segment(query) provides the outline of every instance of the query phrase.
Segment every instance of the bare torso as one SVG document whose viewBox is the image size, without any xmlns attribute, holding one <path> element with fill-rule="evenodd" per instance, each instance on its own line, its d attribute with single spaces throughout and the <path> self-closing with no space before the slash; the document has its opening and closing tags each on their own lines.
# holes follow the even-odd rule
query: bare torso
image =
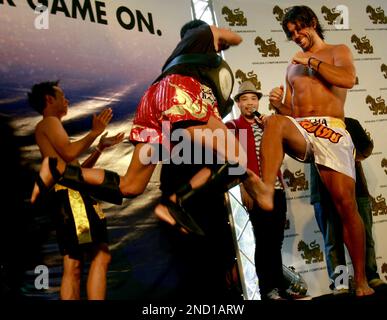
<svg viewBox="0 0 387 320">
<path fill-rule="evenodd" d="M 48 130 L 48 120 L 49 119 L 45 118 L 44 119 L 40 121 L 37 125 L 35 129 L 35 137 L 37 145 L 38 145 L 43 158 L 46 157 L 52 156 L 53 157 L 58 157 L 60 158 L 59 154 L 56 152 L 47 135 L 49 134 Z"/>
<path fill-rule="evenodd" d="M 337 87 L 328 83 L 316 72 L 309 68 L 299 64 L 289 64 L 287 71 L 287 80 L 290 84 L 292 95 L 292 117 L 299 117 L 322 116 L 327 116 L 339 118 L 344 118 L 344 105 L 346 97 L 347 89 Z M 299 54 L 309 57 L 313 55 L 317 59 L 330 64 L 334 64 L 334 50 L 336 46 L 328 44 L 325 48 L 312 54 L 308 52 L 302 53 Z"/>
<path fill-rule="evenodd" d="M 56 150 L 53 144 L 50 140 L 50 135 L 52 135 L 53 131 L 59 132 L 63 135 L 68 139 L 67 135 L 60 120 L 54 117 L 44 117 L 37 125 L 35 129 L 35 136 L 36 142 L 39 147 L 41 154 L 43 158 L 48 157 L 56 157 L 66 162 Z M 76 159 L 73 163 L 77 163 Z"/>
</svg>

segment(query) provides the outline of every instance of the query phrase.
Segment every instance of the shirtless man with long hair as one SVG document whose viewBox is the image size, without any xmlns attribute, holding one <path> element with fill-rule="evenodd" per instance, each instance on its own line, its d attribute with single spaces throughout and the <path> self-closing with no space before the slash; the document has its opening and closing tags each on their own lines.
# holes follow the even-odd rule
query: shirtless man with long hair
<svg viewBox="0 0 387 320">
<path fill-rule="evenodd" d="M 271 209 L 273 205 L 274 183 L 285 152 L 300 161 L 315 162 L 323 182 L 327 188 L 341 218 L 343 225 L 344 240 L 353 262 L 357 296 L 371 295 L 374 291 L 368 285 L 365 275 L 365 244 L 364 227 L 357 208 L 355 196 L 355 179 L 354 146 L 344 124 L 344 106 L 348 89 L 353 87 L 356 75 L 352 55 L 348 47 L 342 44 L 332 45 L 325 43 L 322 29 L 314 12 L 306 6 L 294 6 L 284 15 L 282 26 L 287 38 L 297 44 L 302 50 L 296 53 L 287 69 L 286 78 L 286 90 L 281 86 L 273 89 L 270 93 L 270 102 L 279 114 L 271 116 L 266 120 L 265 129 L 261 145 L 262 173 L 263 186 L 258 180 L 257 185 L 261 191 L 258 197 L 258 204 L 267 209 Z"/>
</svg>

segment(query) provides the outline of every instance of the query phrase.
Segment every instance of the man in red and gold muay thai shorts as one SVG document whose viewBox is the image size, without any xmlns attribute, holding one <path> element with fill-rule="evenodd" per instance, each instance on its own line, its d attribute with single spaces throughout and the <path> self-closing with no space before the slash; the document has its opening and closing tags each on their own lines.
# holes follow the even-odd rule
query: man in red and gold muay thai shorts
<svg viewBox="0 0 387 320">
<path fill-rule="evenodd" d="M 210 88 L 191 77 L 177 74 L 172 74 L 167 76 L 160 81 L 153 84 L 146 92 L 143 96 L 137 109 L 129 139 L 134 143 L 140 142 L 161 144 L 165 138 L 162 131 L 162 122 L 167 121 L 173 128 L 175 124 L 184 121 L 194 121 L 200 123 L 206 124 L 212 116 L 221 121 L 215 96 Z"/>
<path fill-rule="evenodd" d="M 40 176 L 46 186 L 58 180 L 68 187 L 88 193 L 99 199 L 121 205 L 123 197 L 133 197 L 143 193 L 151 177 L 156 165 L 155 161 L 149 161 L 149 157 L 156 153 L 159 145 L 168 142 L 167 135 L 163 131 L 163 122 L 167 121 L 171 127 L 183 128 L 190 141 L 211 149 L 220 158 L 224 159 L 224 165 L 214 172 L 208 167 L 201 169 L 190 181 L 169 197 L 165 197 L 155 210 L 157 216 L 168 223 L 180 227 L 185 232 L 191 232 L 202 235 L 203 231 L 183 208 L 184 200 L 206 187 L 221 189 L 243 181 L 245 188 L 254 200 L 258 197 L 256 184 L 258 177 L 251 171 L 246 168 L 246 158 L 243 148 L 239 148 L 239 143 L 221 120 L 214 95 L 215 85 L 203 77 L 199 67 L 189 62 L 170 69 L 166 67 L 177 57 L 187 54 L 213 55 L 220 51 L 239 44 L 243 40 L 240 36 L 228 29 L 211 26 L 200 20 L 193 20 L 184 25 L 181 30 L 181 40 L 165 63 L 162 76 L 145 93 L 137 109 L 130 138 L 135 147 L 131 162 L 125 175 L 121 177 L 114 172 L 100 169 L 86 169 L 60 163 L 56 165 L 54 161 L 47 159 L 43 161 Z M 212 133 L 210 141 L 194 134 L 197 129 Z M 36 183 L 31 199 L 33 203 L 40 192 Z M 220 132 L 224 138 L 224 143 L 218 143 L 217 138 Z"/>
</svg>

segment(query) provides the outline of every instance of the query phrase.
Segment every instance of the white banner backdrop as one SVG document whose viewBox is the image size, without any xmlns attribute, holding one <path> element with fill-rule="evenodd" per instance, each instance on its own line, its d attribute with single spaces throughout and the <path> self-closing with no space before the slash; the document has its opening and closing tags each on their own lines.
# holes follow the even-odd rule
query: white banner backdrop
<svg viewBox="0 0 387 320">
<path fill-rule="evenodd" d="M 2 62 L 0 69 L 0 111 L 13 116 L 19 116 L 22 109 L 24 116 L 32 111 L 26 103 L 26 92 L 34 83 L 51 79 L 59 79 L 68 96 L 83 100 L 93 100 L 112 99 L 109 101 L 125 100 L 126 105 L 113 110 L 121 114 L 125 112 L 133 113 L 140 97 L 147 87 L 159 74 L 163 63 L 179 40 L 179 30 L 183 23 L 191 19 L 189 1 L 172 0 L 162 4 L 154 0 L 136 1 L 123 0 L 111 1 L 70 0 L 62 1 L 10 0 L 0 2 L 0 58 Z M 30 133 L 37 119 L 32 119 L 24 129 L 23 134 Z M 178 18 L 170 19 L 171 12 L 179 12 Z M 47 5 L 47 10 L 43 7 L 41 3 Z M 82 107 L 73 103 L 78 109 Z"/>
<path fill-rule="evenodd" d="M 386 134 L 387 108 L 385 101 L 387 94 L 387 42 L 387 4 L 384 0 L 354 1 L 345 0 L 335 1 L 305 0 L 302 4 L 311 7 L 317 15 L 325 31 L 326 42 L 335 44 L 344 43 L 351 49 L 354 57 L 358 80 L 356 85 L 348 92 L 345 111 L 346 116 L 358 119 L 374 141 L 374 149 L 372 154 L 363 164 L 373 202 L 374 235 L 378 270 L 383 279 L 387 280 L 387 209 L 385 199 L 387 195 L 387 149 L 385 139 Z M 239 82 L 250 78 L 263 93 L 263 97 L 260 102 L 260 111 L 267 114 L 273 112 L 268 109 L 268 94 L 273 87 L 285 84 L 285 72 L 290 59 L 298 50 L 297 46 L 287 40 L 279 22 L 287 8 L 301 3 L 291 1 L 247 0 L 214 0 L 213 2 L 218 24 L 223 27 L 228 27 L 240 34 L 243 38 L 242 44 L 225 52 L 225 58 L 233 70 L 236 78 L 235 95 Z M 309 166 L 286 157 L 283 166 L 285 180 L 288 184 L 287 190 L 289 227 L 285 231 L 285 239 L 283 247 L 283 261 L 285 265 L 291 265 L 303 275 L 309 287 L 308 293 L 314 297 L 330 292 L 324 257 L 324 243 L 314 217 L 313 207 L 310 205 Z M 247 260 L 253 261 L 251 248 L 243 253 Z M 240 116 L 235 105 L 233 117 Z M 247 298 L 255 298 L 252 288 Z M 248 232 L 252 233 L 250 228 L 243 228 Z M 251 273 L 244 277 L 251 278 Z"/>
</svg>

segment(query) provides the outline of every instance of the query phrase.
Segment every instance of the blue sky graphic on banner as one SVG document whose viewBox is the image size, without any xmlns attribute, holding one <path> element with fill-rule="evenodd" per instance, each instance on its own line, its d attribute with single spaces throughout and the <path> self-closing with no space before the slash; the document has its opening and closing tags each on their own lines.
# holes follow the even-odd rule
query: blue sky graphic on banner
<svg viewBox="0 0 387 320">
<path fill-rule="evenodd" d="M 27 93 L 35 83 L 60 79 L 60 84 L 70 102 L 68 113 L 62 121 L 71 139 L 80 139 L 91 129 L 92 114 L 98 113 L 107 107 L 112 107 L 114 116 L 107 128 L 110 136 L 122 131 L 128 136 L 136 107 L 143 93 L 158 75 L 164 62 L 178 43 L 180 27 L 191 18 L 190 2 L 178 0 L 161 1 L 151 0 L 117 0 L 113 1 L 77 0 L 46 1 L 28 0 L 0 0 L 0 113 L 9 116 L 27 163 L 37 170 L 41 162 L 41 156 L 34 139 L 34 127 L 42 117 L 27 104 Z M 154 217 L 152 205 L 160 195 L 158 183 L 153 179 L 144 194 L 132 200 L 125 200 L 122 206 L 114 206 L 104 203 L 103 208 L 108 221 L 109 247 L 113 257 L 108 272 L 108 299 L 137 299 L 164 296 L 173 286 L 171 280 L 174 270 L 168 264 L 170 257 L 161 243 L 168 243 L 160 234 L 159 221 Z M 62 271 L 62 260 L 53 230 L 49 229 L 48 239 L 40 246 L 40 255 L 34 263 L 48 266 L 50 274 L 48 290 L 36 290 L 34 286 L 35 273 L 33 268 L 27 271 L 22 294 L 35 299 L 58 299 Z M 133 145 L 124 143 L 105 151 L 96 165 L 124 174 L 129 163 Z M 45 224 L 41 222 L 49 217 L 39 213 L 36 229 L 42 231 Z M 27 190 L 30 178 L 25 176 L 19 187 Z M 41 3 L 48 7 L 46 11 L 33 10 Z M 80 161 L 89 155 L 84 153 Z M 40 238 L 41 234 L 35 234 L 35 238 Z"/>
<path fill-rule="evenodd" d="M 0 69 L 0 112 L 17 117 L 36 116 L 26 102 L 26 93 L 35 82 L 59 79 L 70 101 L 72 107 L 85 116 L 99 110 L 108 105 L 112 107 L 115 115 L 113 121 L 126 118 L 133 113 L 140 98 L 145 89 L 157 76 L 165 59 L 169 54 L 178 40 L 178 31 L 181 25 L 190 18 L 188 5 L 175 1 L 170 1 L 166 4 L 158 5 L 156 1 L 50 1 L 15 0 L 0 2 L 0 58 L 2 62 Z M 36 122 L 34 118 L 19 134 L 30 134 Z M 177 10 L 185 13 L 172 21 L 168 18 L 170 10 Z M 34 10 L 39 3 L 48 4 L 47 10 L 39 13 L 39 7 Z M 21 129 L 15 121 L 16 129 Z M 69 115 L 73 114 L 70 108 Z"/>
</svg>

